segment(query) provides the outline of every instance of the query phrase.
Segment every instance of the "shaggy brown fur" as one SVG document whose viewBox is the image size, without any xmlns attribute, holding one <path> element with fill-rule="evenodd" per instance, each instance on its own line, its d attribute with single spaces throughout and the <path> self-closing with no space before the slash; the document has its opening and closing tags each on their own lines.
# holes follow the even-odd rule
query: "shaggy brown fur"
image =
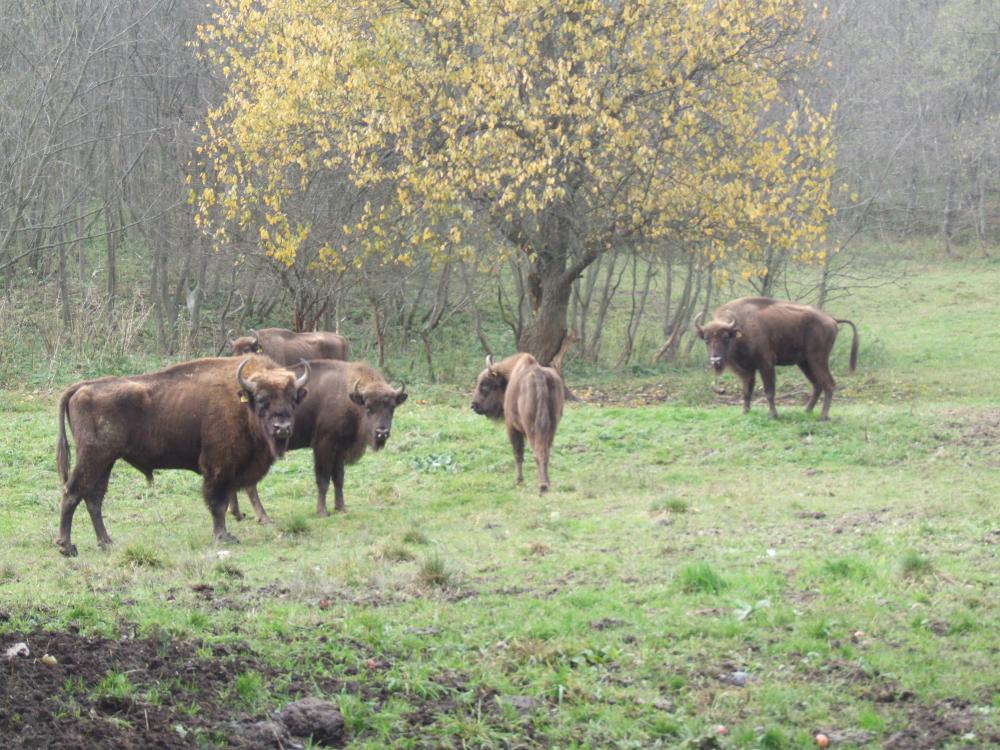
<svg viewBox="0 0 1000 750">
<path fill-rule="evenodd" d="M 554 368 L 541 366 L 531 354 L 519 353 L 494 364 L 492 357 L 487 357 L 487 368 L 479 375 L 471 406 L 475 412 L 495 420 L 504 420 L 514 453 L 516 482 L 523 482 L 522 468 L 525 437 L 530 443 L 537 467 L 540 494 L 549 490 L 548 462 L 557 427 L 562 415 L 564 403 L 564 384 L 559 374 Z"/>
<path fill-rule="evenodd" d="M 286 366 L 296 365 L 300 360 L 326 359 L 347 361 L 349 348 L 347 340 L 337 333 L 322 331 L 297 333 L 281 328 L 268 328 L 253 332 L 253 335 L 241 337 L 232 342 L 232 351 L 235 356 L 261 353 L 269 357 L 279 364 Z"/>
<path fill-rule="evenodd" d="M 390 436 L 394 410 L 408 398 L 405 388 L 393 389 L 377 371 L 365 363 L 351 363 L 317 359 L 309 363 L 311 368 L 309 395 L 296 410 L 294 427 L 289 446 L 290 450 L 311 447 L 314 455 L 314 468 L 318 492 L 317 515 L 327 517 L 326 495 L 332 477 L 335 491 L 335 510 L 343 511 L 345 507 L 343 491 L 345 464 L 353 464 L 361 458 L 369 447 L 376 451 L 383 448 Z M 250 486 L 247 491 L 258 522 L 270 523 L 255 486 Z M 231 513 L 239 519 L 243 517 L 234 494 L 230 506 Z"/>
<path fill-rule="evenodd" d="M 102 519 L 102 505 L 113 465 L 121 458 L 152 480 L 154 469 L 186 469 L 203 475 L 203 496 L 212 515 L 214 536 L 221 541 L 236 541 L 225 529 L 225 511 L 237 488 L 254 485 L 266 474 L 274 460 L 283 453 L 292 432 L 293 410 L 306 395 L 307 374 L 299 376 L 264 357 L 255 356 L 244 359 L 217 358 L 189 361 L 155 373 L 124 377 L 107 377 L 75 384 L 64 392 L 59 403 L 59 438 L 57 446 L 57 469 L 63 484 L 59 538 L 55 541 L 65 555 L 76 555 L 76 548 L 71 542 L 72 519 L 78 503 L 84 499 L 101 547 L 112 544 Z M 77 453 L 75 467 L 69 471 L 69 449 L 65 421 L 69 421 Z"/>
<path fill-rule="evenodd" d="M 761 297 L 750 297 L 735 300 L 719 307 L 715 312 L 715 318 L 703 327 L 694 322 L 698 336 L 706 342 L 710 363 L 718 373 L 729 367 L 743 382 L 744 413 L 749 411 L 756 371 L 760 371 L 772 419 L 777 417 L 775 405 L 775 366 L 797 365 L 813 386 L 813 392 L 806 406 L 806 411 L 812 411 L 821 393 L 825 396 L 820 419 L 827 420 L 835 383 L 829 368 L 829 358 L 838 333 L 838 323 L 848 323 L 854 331 L 850 357 L 850 371 L 855 371 L 859 343 L 857 328 L 851 321 L 832 317 L 815 307 Z"/>
</svg>

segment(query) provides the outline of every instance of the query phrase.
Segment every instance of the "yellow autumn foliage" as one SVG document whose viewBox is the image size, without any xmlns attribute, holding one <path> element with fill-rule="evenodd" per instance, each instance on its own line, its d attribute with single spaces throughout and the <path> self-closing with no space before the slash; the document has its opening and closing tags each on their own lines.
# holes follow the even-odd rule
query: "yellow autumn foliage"
<svg viewBox="0 0 1000 750">
<path fill-rule="evenodd" d="M 209 113 L 195 176 L 201 221 L 223 242 L 231 226 L 256 233 L 265 252 L 289 264 L 310 236 L 310 224 L 290 215 L 289 206 L 317 172 L 342 169 L 356 190 L 368 190 L 373 199 L 346 225 L 338 242 L 351 243 L 353 262 L 366 253 L 408 262 L 415 252 L 463 254 L 463 227 L 475 220 L 510 238 L 513 228 L 541 228 L 555 215 L 571 221 L 575 246 L 597 252 L 616 242 L 671 242 L 695 249 L 743 274 L 754 273 L 768 247 L 804 260 L 823 258 L 833 167 L 830 115 L 813 109 L 805 91 L 785 91 L 780 82 L 787 71 L 809 62 L 798 44 L 805 21 L 803 4 L 794 0 L 485 0 L 218 0 L 214 20 L 197 31 L 204 51 L 223 70 L 229 89 L 223 104 Z M 328 237 L 314 237 L 323 258 L 333 266 L 345 260 Z M 523 231 L 524 243 L 539 242 Z"/>
</svg>

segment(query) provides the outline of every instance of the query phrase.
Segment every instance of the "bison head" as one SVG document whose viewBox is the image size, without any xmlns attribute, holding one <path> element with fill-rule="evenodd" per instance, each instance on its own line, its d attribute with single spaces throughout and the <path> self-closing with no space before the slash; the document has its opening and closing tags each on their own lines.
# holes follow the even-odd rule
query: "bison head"
<svg viewBox="0 0 1000 750">
<path fill-rule="evenodd" d="M 246 336 L 240 337 L 231 342 L 233 356 L 258 354 L 263 352 L 263 348 L 259 341 L 259 337 L 256 331 L 251 328 L 251 336 Z"/>
<path fill-rule="evenodd" d="M 285 452 L 292 434 L 294 410 L 307 394 L 306 384 L 310 375 L 309 364 L 303 361 L 304 371 L 299 377 L 287 369 L 263 369 L 245 377 L 242 372 L 251 359 L 247 358 L 241 362 L 236 372 L 241 397 L 257 420 L 274 457 L 279 457 Z"/>
<path fill-rule="evenodd" d="M 731 358 L 732 350 L 736 341 L 743 336 L 735 318 L 731 313 L 726 313 L 726 317 L 722 319 L 718 318 L 712 320 L 703 327 L 699 324 L 701 313 L 696 319 L 694 324 L 697 335 L 706 342 L 710 365 L 718 372 L 722 371 Z"/>
<path fill-rule="evenodd" d="M 494 367 L 494 361 L 492 355 L 487 355 L 486 360 L 486 369 L 479 374 L 471 406 L 474 412 L 492 419 L 503 419 L 503 410 L 504 398 L 508 381 L 507 377 L 498 372 Z"/>
<path fill-rule="evenodd" d="M 409 396 L 404 385 L 396 390 L 384 382 L 370 381 L 362 388 L 360 378 L 354 384 L 350 393 L 350 401 L 364 409 L 368 444 L 376 451 L 384 447 L 390 436 L 395 408 L 405 402 Z"/>
</svg>

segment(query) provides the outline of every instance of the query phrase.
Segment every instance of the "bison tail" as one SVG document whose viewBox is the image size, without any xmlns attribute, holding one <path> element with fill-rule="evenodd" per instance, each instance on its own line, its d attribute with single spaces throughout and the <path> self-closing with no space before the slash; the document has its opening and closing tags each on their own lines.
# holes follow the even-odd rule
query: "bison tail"
<svg viewBox="0 0 1000 750">
<path fill-rule="evenodd" d="M 57 453 L 56 457 L 58 474 L 63 484 L 67 483 L 69 476 L 69 450 L 68 441 L 66 435 L 66 423 L 68 415 L 68 404 L 70 399 L 76 392 L 78 386 L 74 386 L 64 392 L 59 403 L 59 428 L 57 446 Z"/>
<path fill-rule="evenodd" d="M 534 418 L 534 431 L 536 435 L 544 440 L 552 430 L 552 423 L 550 411 L 552 400 L 548 392 L 548 383 L 543 373 L 540 371 L 532 374 L 531 383 L 534 394 L 535 413 Z"/>
<path fill-rule="evenodd" d="M 856 368 L 858 348 L 859 348 L 859 338 L 857 328 L 852 321 L 844 319 L 835 319 L 837 324 L 845 323 L 851 326 L 853 330 L 853 336 L 850 357 L 849 370 L 853 373 Z"/>
</svg>

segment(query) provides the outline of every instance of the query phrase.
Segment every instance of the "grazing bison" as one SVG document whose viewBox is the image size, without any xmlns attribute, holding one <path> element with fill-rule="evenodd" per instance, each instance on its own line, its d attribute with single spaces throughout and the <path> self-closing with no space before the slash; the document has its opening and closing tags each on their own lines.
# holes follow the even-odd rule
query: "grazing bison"
<svg viewBox="0 0 1000 750">
<path fill-rule="evenodd" d="M 121 458 L 142 472 L 151 481 L 155 469 L 188 469 L 203 476 L 203 497 L 213 517 L 213 532 L 218 541 L 236 542 L 225 528 L 226 507 L 238 488 L 252 486 L 265 475 L 275 459 L 283 454 L 291 437 L 295 407 L 306 397 L 309 365 L 300 377 L 265 357 L 253 356 L 240 361 L 233 358 L 217 358 L 189 361 L 155 373 L 126 377 L 107 377 L 78 383 L 65 390 L 59 403 L 59 438 L 57 446 L 57 467 L 63 486 L 59 537 L 56 542 L 64 555 L 74 556 L 77 550 L 71 542 L 71 527 L 75 508 L 84 499 L 101 547 L 112 544 L 102 520 L 102 504 L 113 465 Z M 69 472 L 69 448 L 64 425 L 69 420 L 77 453 L 75 467 Z"/>
<path fill-rule="evenodd" d="M 286 329 L 276 328 L 267 328 L 252 332 L 251 336 L 241 337 L 232 342 L 232 351 L 235 356 L 257 353 L 262 353 L 281 365 L 287 366 L 296 364 L 302 360 L 322 359 L 347 360 L 349 347 L 346 339 L 337 333 L 323 331 L 296 333 Z"/>
<path fill-rule="evenodd" d="M 394 410 L 409 397 L 404 387 L 393 389 L 377 371 L 365 363 L 318 360 L 309 363 L 312 371 L 308 396 L 296 410 L 294 427 L 288 446 L 290 450 L 311 447 L 314 455 L 314 469 L 318 491 L 317 516 L 328 516 L 326 498 L 331 476 L 334 482 L 336 511 L 344 511 L 343 484 L 346 464 L 353 464 L 361 458 L 369 447 L 376 451 L 383 448 L 390 436 Z M 246 488 L 258 522 L 271 523 L 254 485 Z M 230 504 L 231 511 L 239 520 L 243 517 L 234 494 Z"/>
<path fill-rule="evenodd" d="M 525 436 L 530 443 L 536 462 L 540 493 L 546 492 L 549 488 L 548 464 L 551 448 L 564 405 L 564 384 L 559 374 L 554 368 L 541 366 L 529 353 L 518 353 L 495 364 L 492 355 L 486 358 L 486 369 L 479 375 L 471 406 L 475 412 L 495 420 L 504 420 L 514 453 L 517 484 L 523 482 L 522 468 Z"/>
<path fill-rule="evenodd" d="M 850 357 L 850 372 L 855 370 L 859 343 L 857 328 L 851 321 L 832 317 L 815 307 L 760 297 L 749 297 L 735 300 L 719 307 L 715 312 L 715 318 L 703 327 L 699 325 L 700 316 L 695 322 L 696 334 L 706 342 L 710 363 L 717 372 L 721 372 L 728 366 L 743 382 L 744 413 L 748 412 L 755 383 L 755 371 L 760 371 L 772 418 L 778 417 L 775 406 L 775 365 L 798 365 L 813 386 L 813 392 L 805 410 L 811 412 L 822 392 L 824 399 L 820 420 L 827 420 L 835 383 L 829 368 L 829 358 L 838 333 L 838 323 L 848 323 L 854 331 Z"/>
</svg>

